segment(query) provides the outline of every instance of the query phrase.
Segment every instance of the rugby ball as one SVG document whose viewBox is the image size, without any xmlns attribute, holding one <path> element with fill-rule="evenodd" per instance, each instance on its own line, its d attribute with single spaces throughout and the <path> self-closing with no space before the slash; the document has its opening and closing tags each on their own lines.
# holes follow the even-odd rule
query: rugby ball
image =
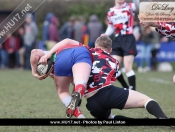
<svg viewBox="0 0 175 132">
<path fill-rule="evenodd" d="M 50 59 L 47 60 L 47 65 L 44 65 L 39 62 L 38 61 L 37 68 L 38 69 L 36 69 L 38 74 L 40 75 L 44 75 L 48 74 L 53 66 L 53 61 Z"/>
</svg>

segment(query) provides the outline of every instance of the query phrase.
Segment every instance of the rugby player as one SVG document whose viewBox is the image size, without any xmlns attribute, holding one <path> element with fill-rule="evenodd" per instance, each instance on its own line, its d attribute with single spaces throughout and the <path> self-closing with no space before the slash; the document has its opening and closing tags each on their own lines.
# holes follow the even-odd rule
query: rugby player
<svg viewBox="0 0 175 132">
<path fill-rule="evenodd" d="M 140 22 L 143 27 L 146 27 L 144 28 L 151 26 L 151 27 L 155 27 L 156 31 L 162 35 L 168 38 L 171 38 L 175 40 L 175 23 L 173 22 L 169 23 L 161 22 Z M 175 83 L 175 75 L 174 73 L 173 80 L 174 85 Z"/>
<path fill-rule="evenodd" d="M 134 58 L 137 54 L 136 45 L 135 39 L 133 33 L 133 25 L 134 15 L 134 11 L 138 10 L 138 4 L 139 0 L 135 0 L 134 2 L 136 3 L 126 3 L 126 1 L 124 0 L 115 0 L 115 6 L 110 8 L 107 14 L 108 24 L 108 26 L 105 33 L 103 35 L 111 36 L 114 32 L 115 34 L 115 38 L 113 42 L 112 49 L 112 53 L 111 51 L 112 56 L 116 59 L 121 63 L 123 59 L 123 62 L 124 66 L 128 80 L 130 86 L 129 87 L 122 75 L 121 71 L 118 71 L 117 75 L 117 79 L 121 84 L 124 88 L 129 88 L 133 90 L 136 90 L 136 80 L 135 73 L 132 68 L 133 66 Z"/>
<path fill-rule="evenodd" d="M 87 98 L 87 102 L 86 107 L 95 118 L 102 119 L 112 118 L 111 113 L 111 109 L 115 108 L 120 109 L 139 108 L 143 108 L 145 107 L 148 112 L 156 117 L 160 119 L 164 119 L 167 118 L 167 117 L 162 110 L 157 102 L 153 99 L 143 94 L 136 91 L 124 88 L 125 89 L 113 86 L 112 84 L 116 79 L 115 73 L 118 71 L 119 65 L 118 61 L 111 56 L 110 53 L 112 50 L 112 42 L 110 38 L 106 36 L 102 36 L 98 38 L 97 39 L 95 43 L 95 48 L 90 49 L 90 50 L 93 55 L 93 64 L 90 75 L 85 92 L 85 97 Z M 72 40 L 69 39 L 69 42 L 65 43 L 61 43 L 61 42 L 54 46 L 49 53 L 40 58 L 43 59 L 43 62 L 46 62 L 49 57 L 56 51 L 60 49 L 64 46 L 68 46 L 73 45 L 79 46 L 83 45 L 76 41 Z M 79 97 L 77 95 L 77 99 L 71 100 L 73 101 L 79 101 Z M 80 102 L 78 102 L 77 103 L 73 103 L 76 104 Z"/>
<path fill-rule="evenodd" d="M 74 104 L 75 102 L 71 102 L 71 99 L 77 96 L 78 96 L 79 100 L 80 103 L 81 99 L 81 98 L 84 94 L 86 85 L 89 78 L 90 73 L 91 69 L 92 61 L 90 53 L 87 48 L 83 47 L 69 48 L 71 47 L 63 47 L 63 49 L 56 51 L 50 50 L 56 53 L 54 60 L 54 80 L 57 92 L 59 97 L 62 102 L 67 108 L 67 116 L 71 116 L 74 115 L 75 117 L 82 118 L 83 116 L 80 111 L 77 107 L 80 104 Z M 41 57 L 44 56 L 44 52 L 45 51 L 33 49 L 35 50 L 32 50 L 31 59 L 30 59 L 32 70 L 32 75 L 38 79 L 41 80 L 47 77 L 49 75 L 39 76 L 36 71 L 36 66 L 38 62 L 39 58 L 41 63 L 42 61 Z M 72 79 L 75 87 L 73 92 L 72 97 L 69 95 L 68 91 L 70 83 L 72 83 Z M 60 43 L 69 43 L 69 39 L 65 39 Z M 73 106 L 77 106 L 72 108 L 72 104 L 69 105 L 70 102 L 73 103 Z"/>
</svg>

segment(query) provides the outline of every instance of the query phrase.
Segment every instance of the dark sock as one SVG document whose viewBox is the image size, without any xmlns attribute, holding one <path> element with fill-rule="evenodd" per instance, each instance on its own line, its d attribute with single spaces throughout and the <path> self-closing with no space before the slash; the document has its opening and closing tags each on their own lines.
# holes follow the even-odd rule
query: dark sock
<svg viewBox="0 0 175 132">
<path fill-rule="evenodd" d="M 120 115 L 116 115 L 115 114 L 114 119 L 135 119 L 133 118 L 132 118 Z"/>
<path fill-rule="evenodd" d="M 118 76 L 117 74 L 117 79 L 121 84 L 123 88 L 129 88 L 129 87 L 126 82 L 123 76 L 120 71 L 117 72 L 120 72 Z"/>
<path fill-rule="evenodd" d="M 168 118 L 164 113 L 157 102 L 153 100 L 151 100 L 145 105 L 147 106 L 145 106 L 147 111 L 151 114 L 160 119 Z"/>
<path fill-rule="evenodd" d="M 114 115 L 114 119 L 137 119 L 137 118 L 133 118 L 120 115 L 116 115 L 115 117 Z M 150 119 L 147 117 L 143 118 L 138 118 L 140 119 Z"/>
<path fill-rule="evenodd" d="M 132 90 L 136 90 L 136 79 L 135 75 L 128 77 L 128 81 L 130 86 L 132 86 Z"/>
</svg>

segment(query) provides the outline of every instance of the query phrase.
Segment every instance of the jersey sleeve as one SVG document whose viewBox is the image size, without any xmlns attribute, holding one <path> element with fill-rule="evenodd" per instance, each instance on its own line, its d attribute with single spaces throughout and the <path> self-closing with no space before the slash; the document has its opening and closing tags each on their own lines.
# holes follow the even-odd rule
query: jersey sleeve
<svg viewBox="0 0 175 132">
<path fill-rule="evenodd" d="M 56 53 L 52 54 L 52 55 L 50 59 L 54 62 L 55 62 L 56 58 Z"/>
<path fill-rule="evenodd" d="M 136 7 L 134 3 L 129 3 L 130 7 L 132 10 L 132 11 L 136 11 Z"/>
<path fill-rule="evenodd" d="M 116 66 L 115 75 L 114 73 L 111 79 L 111 82 L 115 82 L 117 79 L 117 75 L 119 68 L 119 61 L 116 61 Z"/>
<path fill-rule="evenodd" d="M 157 23 L 161 26 L 159 28 L 155 28 L 157 32 L 164 36 L 168 38 L 172 38 L 175 39 L 175 23 L 167 23 L 163 22 L 159 22 Z"/>
<path fill-rule="evenodd" d="M 107 13 L 107 20 L 108 24 L 113 25 L 111 18 L 111 17 L 114 12 L 113 11 L 112 12 L 110 8 L 109 11 Z"/>
</svg>

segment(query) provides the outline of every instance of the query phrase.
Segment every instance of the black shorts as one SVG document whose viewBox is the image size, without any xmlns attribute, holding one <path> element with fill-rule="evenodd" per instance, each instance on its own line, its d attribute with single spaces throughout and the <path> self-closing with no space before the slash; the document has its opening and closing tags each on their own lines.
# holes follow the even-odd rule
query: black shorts
<svg viewBox="0 0 175 132">
<path fill-rule="evenodd" d="M 136 56 L 137 55 L 136 42 L 134 37 L 133 34 L 129 34 L 131 35 L 126 35 L 115 37 L 115 38 L 112 45 L 112 53 L 110 54 L 115 55 L 117 55 L 123 57 L 123 56 L 132 55 Z"/>
<path fill-rule="evenodd" d="M 86 106 L 88 110 L 89 110 L 91 115 L 98 119 L 108 119 L 108 118 L 111 113 L 111 109 L 115 108 L 118 109 L 123 109 L 125 105 L 128 98 L 129 92 L 129 90 L 127 89 L 119 88 L 112 85 L 105 87 L 100 90 L 94 95 L 91 97 L 87 99 L 87 103 Z"/>
</svg>

